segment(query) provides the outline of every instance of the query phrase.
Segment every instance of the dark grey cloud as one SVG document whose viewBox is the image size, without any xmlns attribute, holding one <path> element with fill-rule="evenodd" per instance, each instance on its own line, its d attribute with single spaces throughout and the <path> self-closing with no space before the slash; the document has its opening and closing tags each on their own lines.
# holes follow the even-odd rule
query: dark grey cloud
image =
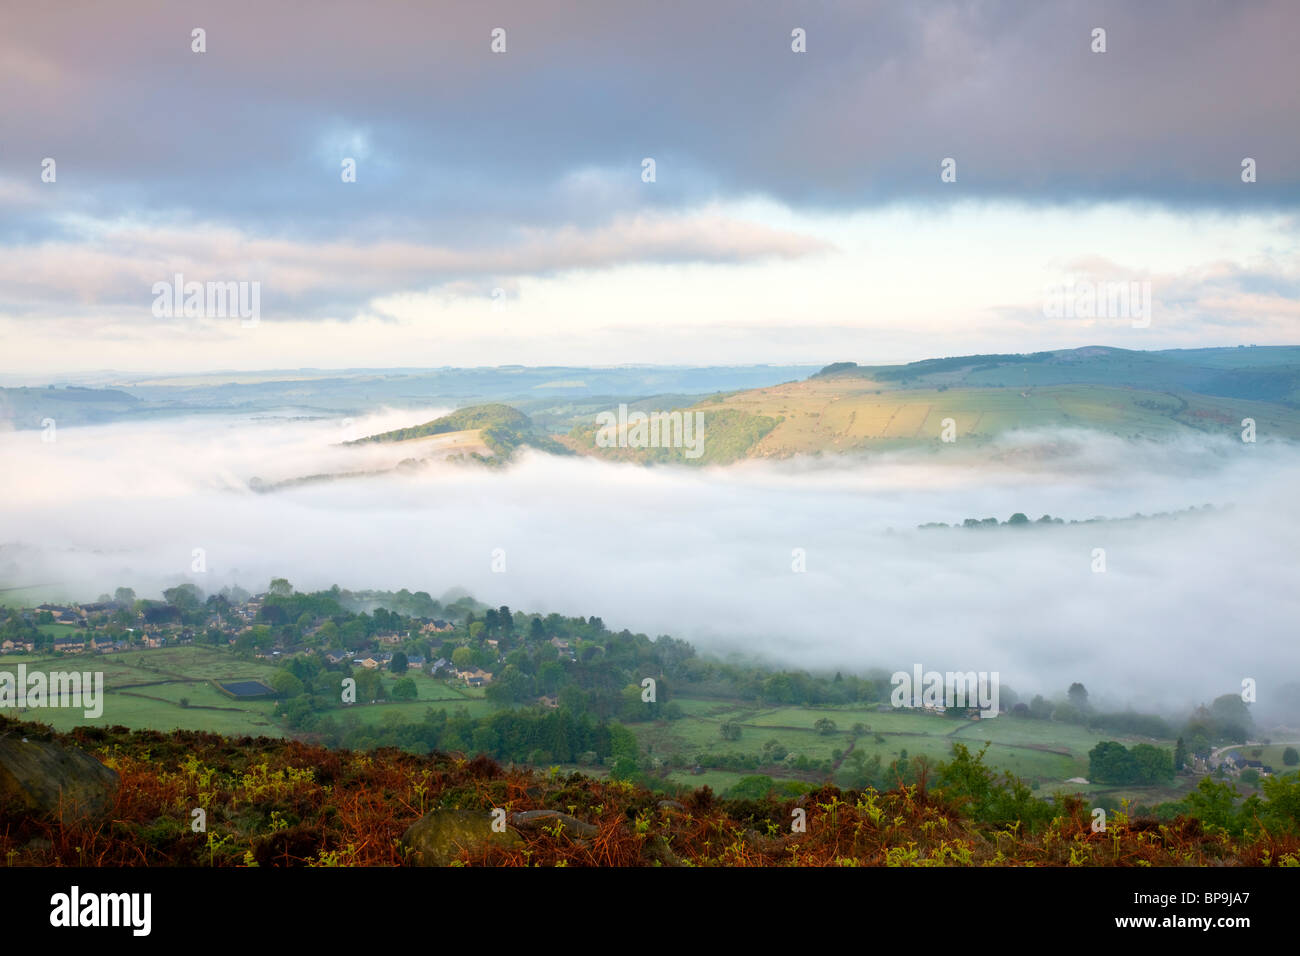
<svg viewBox="0 0 1300 956">
<path fill-rule="evenodd" d="M 1292 50 L 1300 9 L 1288 2 L 818 4 L 522 2 L 492 4 L 391 2 L 308 4 L 134 2 L 30 5 L 10 13 L 0 45 L 0 79 L 23 93 L 5 102 L 0 176 L 35 180 L 44 155 L 58 159 L 61 213 L 229 220 L 260 233 L 434 240 L 455 233 L 483 238 L 504 223 L 598 222 L 622 213 L 758 193 L 801 206 L 850 207 L 897 200 L 946 202 L 955 194 L 1046 201 L 1125 199 L 1241 207 L 1295 203 L 1300 196 L 1300 136 Z M 46 206 L 6 217 L 5 240 L 23 240 L 54 228 Z M 355 153 L 361 165 L 356 185 L 339 182 L 339 159 Z M 958 184 L 940 184 L 939 161 L 948 155 L 958 160 Z M 1238 165 L 1245 155 L 1257 159 L 1259 183 L 1241 184 Z M 489 32 L 506 28 L 508 53 L 489 52 Z M 190 53 L 189 32 L 206 28 L 208 53 Z M 638 179 L 645 155 L 659 162 L 653 187 Z M 1088 50 L 1093 27 L 1107 29 L 1107 53 Z M 807 30 L 808 53 L 790 52 L 790 30 Z"/>
</svg>

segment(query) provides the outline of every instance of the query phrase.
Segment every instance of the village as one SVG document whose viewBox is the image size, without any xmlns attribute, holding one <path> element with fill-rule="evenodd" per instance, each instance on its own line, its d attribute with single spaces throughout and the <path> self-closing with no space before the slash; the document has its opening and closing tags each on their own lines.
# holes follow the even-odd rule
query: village
<svg viewBox="0 0 1300 956">
<path fill-rule="evenodd" d="M 104 654 L 196 644 L 223 645 L 238 649 L 252 644 L 252 657 L 275 662 L 299 655 L 318 655 L 331 664 L 344 664 L 371 670 L 392 670 L 397 659 L 400 671 L 460 681 L 469 687 L 485 687 L 493 682 L 492 664 L 480 654 L 458 654 L 450 645 L 457 630 L 455 623 L 435 618 L 402 618 L 410 627 L 406 630 L 380 630 L 357 642 L 353 648 L 325 646 L 326 639 L 343 635 L 329 621 L 309 621 L 293 641 L 293 628 L 275 628 L 280 633 L 268 643 L 264 638 L 275 633 L 267 625 L 268 616 L 264 611 L 266 594 L 214 609 L 201 624 L 183 623 L 181 610 L 172 604 L 110 600 L 81 604 L 44 604 L 15 612 L 28 634 L 6 634 L 0 642 L 0 655 L 45 653 L 70 654 Z M 501 662 L 500 640 L 489 638 L 480 641 L 481 649 Z M 553 637 L 550 641 L 560 655 L 573 659 L 568 641 Z M 431 661 L 425 647 L 437 646 L 446 654 Z M 554 698 L 538 702 L 555 707 Z M 477 663 L 452 658 L 474 657 Z"/>
</svg>

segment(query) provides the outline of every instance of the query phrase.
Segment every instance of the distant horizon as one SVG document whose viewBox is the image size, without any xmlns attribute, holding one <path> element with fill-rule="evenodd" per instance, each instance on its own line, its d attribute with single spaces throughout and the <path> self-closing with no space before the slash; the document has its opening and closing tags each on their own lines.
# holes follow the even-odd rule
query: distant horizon
<svg viewBox="0 0 1300 956">
<path fill-rule="evenodd" d="M 240 368 L 214 368 L 194 370 L 164 369 L 153 371 L 110 368 L 44 373 L 21 373 L 14 370 L 0 369 L 0 387 L 24 387 L 9 382 L 18 379 L 44 383 L 51 374 L 67 377 L 69 382 L 49 382 L 49 384 L 74 384 L 76 379 L 116 376 L 133 376 L 142 382 L 156 379 L 315 373 L 327 374 L 348 373 L 417 373 L 454 371 L 524 369 L 530 370 L 555 369 L 629 370 L 640 369 L 776 368 L 793 367 L 818 369 L 840 362 L 853 362 L 858 366 L 875 367 L 900 366 L 933 359 L 995 354 L 1029 355 L 1039 352 L 1065 352 L 1093 348 L 1102 348 L 1144 353 L 1199 351 L 1245 348 L 1272 349 L 1300 348 L 1298 341 L 1293 343 L 1243 343 L 1154 348 L 1134 348 L 1096 343 L 1064 347 L 1002 352 L 958 352 L 924 355 L 917 358 L 866 361 L 841 358 L 818 362 L 721 362 L 695 363 L 683 362 L 538 364 L 506 363 L 491 365 L 320 366 Z"/>
</svg>

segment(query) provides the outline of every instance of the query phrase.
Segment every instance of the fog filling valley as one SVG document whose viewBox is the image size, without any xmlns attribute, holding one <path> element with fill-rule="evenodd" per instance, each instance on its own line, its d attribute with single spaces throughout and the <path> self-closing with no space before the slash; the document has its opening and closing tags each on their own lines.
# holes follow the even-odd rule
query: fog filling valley
<svg viewBox="0 0 1300 956">
<path fill-rule="evenodd" d="M 1258 680 L 1260 705 L 1300 674 L 1298 557 L 1300 450 L 1288 445 L 1193 437 L 1170 443 L 1132 442 L 1088 432 L 1022 433 L 986 447 L 956 445 L 870 456 L 747 462 L 725 468 L 647 467 L 528 452 L 504 470 L 451 463 L 255 493 L 249 481 L 391 468 L 412 452 L 394 445 L 341 446 L 343 440 L 429 420 L 445 410 L 385 412 L 351 421 L 278 415 L 212 416 L 60 429 L 51 443 L 38 431 L 0 432 L 0 586 L 49 585 L 17 596 L 89 601 L 122 585 L 148 597 L 188 579 L 210 595 L 229 583 L 262 592 L 272 576 L 285 576 L 300 590 L 340 587 L 443 592 L 461 586 L 483 602 L 531 612 L 601 616 L 607 627 L 686 638 L 704 652 L 741 654 L 806 669 L 992 671 L 1021 696 L 1059 694 L 1076 679 L 1109 706 L 1180 710 Z M 1181 511 L 1176 517 L 1075 525 L 921 530 L 919 524 L 994 516 L 1003 521 L 1015 512 L 1078 519 Z M 202 548 L 207 571 L 192 572 L 193 550 Z M 1105 549 L 1105 573 L 1093 572 L 1096 548 Z M 493 571 L 493 550 L 504 551 L 505 572 Z M 794 572 L 795 549 L 803 549 L 806 572 Z"/>
</svg>

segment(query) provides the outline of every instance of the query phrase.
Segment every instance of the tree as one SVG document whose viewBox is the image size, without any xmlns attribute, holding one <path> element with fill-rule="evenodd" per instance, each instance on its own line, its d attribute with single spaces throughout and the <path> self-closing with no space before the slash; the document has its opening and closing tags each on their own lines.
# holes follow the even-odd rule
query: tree
<svg viewBox="0 0 1300 956">
<path fill-rule="evenodd" d="M 187 582 L 176 587 L 163 590 L 164 600 L 169 604 L 185 611 L 192 610 L 198 607 L 203 603 L 204 597 L 203 592 L 194 584 Z"/>
<path fill-rule="evenodd" d="M 1137 775 L 1137 768 L 1133 756 L 1125 746 L 1115 741 L 1104 741 L 1097 744 L 1089 753 L 1089 778 L 1095 782 L 1117 784 L 1128 784 L 1134 782 Z"/>
<path fill-rule="evenodd" d="M 741 725 L 735 722 L 723 722 L 720 727 L 721 738 L 728 741 L 735 741 L 741 739 L 742 731 Z"/>
<path fill-rule="evenodd" d="M 363 668 L 356 672 L 355 677 L 357 684 L 357 691 L 358 701 L 374 701 L 383 697 L 382 676 L 377 669 Z"/>
<path fill-rule="evenodd" d="M 1056 706 L 1051 715 L 1053 720 L 1065 723 L 1083 723 L 1085 720 L 1085 715 L 1083 711 L 1070 702 L 1065 702 Z"/>
<path fill-rule="evenodd" d="M 626 728 L 618 724 L 612 724 L 609 728 L 611 754 L 612 758 L 610 776 L 617 780 L 627 780 L 637 771 L 639 752 L 635 736 Z"/>
<path fill-rule="evenodd" d="M 402 675 L 406 674 L 409 668 L 409 660 L 406 654 L 401 651 L 394 652 L 389 668 L 390 672 L 398 675 Z"/>
<path fill-rule="evenodd" d="M 819 734 L 824 735 L 834 734 L 838 729 L 836 723 L 829 718 L 823 717 L 814 722 L 814 728 Z"/>
<path fill-rule="evenodd" d="M 293 587 L 287 579 L 283 578 L 275 578 L 271 580 L 268 589 L 268 594 L 277 597 L 290 597 L 293 593 Z"/>
<path fill-rule="evenodd" d="M 723 795 L 725 799 L 758 801 L 766 799 L 774 788 L 776 782 L 772 777 L 765 775 L 749 775 L 743 777 Z"/>
<path fill-rule="evenodd" d="M 1217 698 L 1211 703 L 1210 712 L 1215 730 L 1221 739 L 1236 743 L 1245 742 L 1253 727 L 1253 721 L 1247 705 L 1238 694 L 1227 694 Z"/>
<path fill-rule="evenodd" d="M 318 630 L 316 635 L 318 642 L 327 648 L 332 649 L 337 649 L 341 648 L 341 640 L 339 627 L 333 620 L 324 622 Z"/>
<path fill-rule="evenodd" d="M 1170 751 L 1147 744 L 1135 744 L 1129 751 L 1135 774 L 1135 782 L 1142 784 L 1151 784 L 1166 783 L 1172 780 L 1175 774 L 1174 767 Z"/>
<path fill-rule="evenodd" d="M 1088 709 L 1088 692 L 1082 683 L 1074 682 L 1069 687 L 1067 694 L 1070 703 L 1080 711 L 1086 712 Z"/>
<path fill-rule="evenodd" d="M 1173 755 L 1173 764 L 1175 773 L 1182 771 L 1185 767 L 1187 762 L 1187 749 L 1184 740 L 1181 736 L 1177 739 Z"/>
<path fill-rule="evenodd" d="M 391 695 L 394 700 L 415 700 L 418 696 L 418 689 L 413 679 L 409 677 L 403 677 L 395 682 L 391 691 Z"/>
<path fill-rule="evenodd" d="M 471 665 L 474 658 L 474 650 L 465 646 L 460 646 L 455 649 L 452 654 L 452 662 L 458 668 L 463 669 L 467 668 Z"/>
<path fill-rule="evenodd" d="M 288 698 L 296 697 L 303 693 L 304 687 L 302 681 L 287 669 L 279 669 L 271 678 L 270 682 L 271 686 L 281 697 Z"/>
<path fill-rule="evenodd" d="M 1193 815 L 1206 827 L 1219 827 L 1231 832 L 1237 829 L 1235 802 L 1240 795 L 1236 788 L 1226 783 L 1219 783 L 1208 777 L 1203 777 L 1195 790 L 1188 794 L 1186 801 Z"/>
<path fill-rule="evenodd" d="M 114 593 L 114 601 L 120 604 L 127 605 L 133 605 L 136 599 L 136 595 L 133 589 L 128 587 L 117 587 Z"/>
<path fill-rule="evenodd" d="M 779 741 L 774 738 L 764 742 L 762 752 L 764 761 L 768 763 L 774 763 L 779 762 L 785 759 L 789 752 Z"/>
<path fill-rule="evenodd" d="M 1021 513 L 1014 513 L 1008 520 L 1007 525 L 1029 525 L 1029 520 L 1025 514 Z"/>
<path fill-rule="evenodd" d="M 1282 761 L 1285 766 L 1295 766 L 1300 763 L 1300 754 L 1295 747 L 1289 746 L 1283 751 Z"/>
</svg>

